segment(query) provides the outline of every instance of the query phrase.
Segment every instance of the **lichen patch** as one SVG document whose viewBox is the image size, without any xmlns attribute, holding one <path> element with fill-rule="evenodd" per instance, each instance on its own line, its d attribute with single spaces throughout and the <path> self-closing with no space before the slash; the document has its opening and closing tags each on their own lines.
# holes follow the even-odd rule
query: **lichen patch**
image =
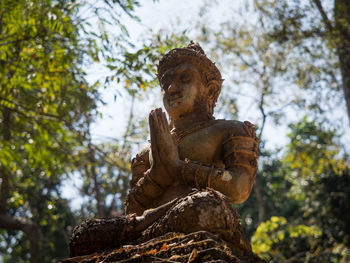
<svg viewBox="0 0 350 263">
<path fill-rule="evenodd" d="M 230 181 L 232 178 L 232 174 L 231 176 L 230 172 L 226 171 L 224 171 L 222 177 L 220 178 L 224 181 Z"/>
</svg>

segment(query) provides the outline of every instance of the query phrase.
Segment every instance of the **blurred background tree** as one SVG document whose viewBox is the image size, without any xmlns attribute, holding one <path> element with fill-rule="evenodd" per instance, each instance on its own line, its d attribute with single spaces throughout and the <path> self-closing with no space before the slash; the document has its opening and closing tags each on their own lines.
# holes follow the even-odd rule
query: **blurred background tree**
<svg viewBox="0 0 350 263">
<path fill-rule="evenodd" d="M 86 131 L 86 114 L 96 111 L 98 96 L 95 86 L 89 86 L 80 67 L 84 52 L 80 47 L 79 30 L 72 17 L 77 7 L 75 3 L 64 1 L 2 1 L 0 5 L 0 32 L 1 36 L 0 49 L 1 81 L 0 85 L 1 137 L 1 195 L 0 204 L 1 248 L 4 262 L 16 262 L 20 259 L 25 260 L 29 258 L 29 248 L 32 262 L 47 261 L 52 258 L 61 256 L 67 248 L 66 244 L 67 236 L 66 232 L 67 222 L 73 223 L 73 216 L 66 201 L 60 197 L 59 186 L 63 177 L 74 165 L 70 159 L 76 147 L 83 144 L 83 135 Z"/>
<path fill-rule="evenodd" d="M 197 39 L 221 69 L 225 81 L 215 114 L 220 118 L 250 120 L 257 124 L 261 155 L 258 174 L 252 195 L 246 202 L 238 207 L 247 236 L 251 239 L 254 251 L 269 262 L 346 262 L 350 260 L 348 216 L 350 192 L 349 169 L 349 149 L 342 133 L 350 126 L 343 116 L 349 115 L 349 82 L 350 78 L 349 37 L 350 8 L 347 0 L 276 1 L 272 0 L 239 1 L 232 9 L 226 5 L 224 9 L 231 15 L 221 16 L 213 15 L 220 5 L 219 1 L 196 2 L 198 13 L 191 12 L 191 26 L 178 14 L 179 23 L 160 30 L 148 28 L 138 43 L 130 34 L 129 24 L 142 22 L 136 14 L 142 4 L 152 5 L 156 3 L 131 0 L 119 1 L 5 0 L 0 2 L 0 238 L 1 262 L 51 262 L 68 256 L 68 241 L 73 227 L 86 217 L 108 217 L 122 214 L 130 176 L 129 160 L 148 141 L 147 111 L 136 106 L 148 104 L 152 97 L 161 98 L 152 89 L 158 85 L 156 78 L 156 65 L 162 54 L 175 47 L 184 46 L 191 39 Z M 122 136 L 97 140 L 94 136 L 94 126 L 101 116 L 106 91 L 118 105 L 128 100 L 126 123 L 120 123 L 121 116 L 114 116 L 120 128 L 124 126 Z M 68 186 L 70 192 L 77 188 L 78 207 L 66 198 L 62 191 Z M 281 135 L 288 138 L 278 146 L 271 146 Z M 92 78 L 93 74 L 100 71 L 98 77 Z"/>
<path fill-rule="evenodd" d="M 271 262 L 348 262 L 350 258 L 349 251 L 349 230 L 346 223 L 349 218 L 346 212 L 349 207 L 350 190 L 349 177 L 349 167 L 347 163 L 347 157 L 339 153 L 341 148 L 335 141 L 337 134 L 335 130 L 325 130 L 321 124 L 305 119 L 290 126 L 292 131 L 289 135 L 290 141 L 284 154 L 275 168 L 265 170 L 266 164 L 263 165 L 265 187 L 263 192 L 266 197 L 267 207 L 267 221 L 259 225 L 252 238 L 252 243 L 256 252 Z M 275 183 L 278 179 L 284 183 Z"/>
<path fill-rule="evenodd" d="M 211 48 L 211 54 L 219 62 L 229 78 L 224 85 L 225 100 L 234 104 L 235 115 L 225 112 L 226 118 L 251 116 L 258 125 L 258 133 L 260 140 L 260 165 L 252 196 L 239 209 L 247 235 L 252 237 L 253 248 L 261 257 L 272 262 L 348 262 L 350 255 L 348 240 L 349 230 L 344 228 L 348 198 L 349 148 L 342 141 L 342 132 L 348 133 L 349 122 L 343 116 L 349 115 L 349 60 L 350 56 L 349 41 L 349 1 L 274 1 L 256 0 L 246 2 L 240 6 L 235 14 L 224 19 L 219 25 L 210 26 L 209 21 L 198 21 L 197 25 L 200 29 L 199 38 Z M 269 147 L 273 136 L 278 137 L 286 125 L 290 131 L 288 144 L 273 148 Z"/>
<path fill-rule="evenodd" d="M 103 165 L 101 158 L 110 155 L 118 145 L 109 148 L 91 145 L 90 124 L 98 115 L 97 106 L 100 101 L 98 89 L 99 83 L 90 84 L 86 79 L 83 65 L 99 60 L 101 56 L 111 60 L 109 40 L 114 36 L 113 45 L 118 41 L 119 55 L 126 53 L 127 39 L 127 32 L 118 15 L 123 13 L 135 19 L 132 14 L 134 7 L 139 4 L 135 1 L 105 1 L 96 5 L 90 2 L 78 1 L 34 1 L 1 1 L 0 6 L 0 83 L 1 139 L 0 166 L 1 176 L 0 219 L 2 260 L 9 262 L 27 261 L 30 257 L 32 262 L 48 262 L 54 259 L 68 256 L 68 241 L 72 227 L 77 223 L 76 218 L 66 200 L 62 197 L 60 188 L 63 180 L 74 171 L 80 171 L 87 180 L 94 180 L 94 195 L 97 201 L 98 215 L 103 215 L 100 203 L 106 197 L 98 192 L 111 180 L 119 181 L 119 177 L 111 173 L 106 180 L 99 182 L 97 176 L 104 176 L 97 170 L 98 166 L 107 166 L 107 173 L 114 169 L 107 165 L 113 163 L 114 167 L 123 167 L 123 198 L 125 198 L 127 176 L 130 168 L 124 163 L 119 163 L 129 159 L 129 155 L 110 157 Z M 94 18 L 100 26 L 99 30 L 93 30 L 90 23 L 86 18 L 86 12 L 95 14 Z M 107 21 L 120 29 L 120 34 L 109 34 L 103 26 Z M 121 59 L 120 64 L 128 63 L 129 59 Z M 119 192 L 117 187 L 113 192 Z"/>
</svg>

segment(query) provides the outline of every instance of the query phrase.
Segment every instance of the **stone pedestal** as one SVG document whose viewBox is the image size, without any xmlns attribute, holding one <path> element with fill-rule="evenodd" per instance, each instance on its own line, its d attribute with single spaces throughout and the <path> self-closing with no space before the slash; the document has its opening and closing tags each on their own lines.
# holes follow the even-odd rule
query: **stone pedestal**
<svg viewBox="0 0 350 263">
<path fill-rule="evenodd" d="M 143 243 L 137 243 L 137 241 L 133 244 L 125 245 L 119 248 L 107 251 L 104 251 L 85 256 L 66 259 L 61 263 L 88 263 L 103 262 L 107 263 L 118 262 L 128 263 L 137 262 L 221 262 L 254 263 L 266 262 L 262 260 L 251 251 L 241 251 L 233 244 L 227 243 L 214 234 L 204 231 L 200 231 L 188 234 L 174 233 L 168 233 L 162 236 L 155 238 Z"/>
</svg>

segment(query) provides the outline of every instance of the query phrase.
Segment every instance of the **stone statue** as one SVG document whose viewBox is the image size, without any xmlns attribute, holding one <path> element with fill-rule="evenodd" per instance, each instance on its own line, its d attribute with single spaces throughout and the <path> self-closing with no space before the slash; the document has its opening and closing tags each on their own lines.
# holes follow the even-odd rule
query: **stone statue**
<svg viewBox="0 0 350 263">
<path fill-rule="evenodd" d="M 164 106 L 170 117 L 170 125 L 167 120 L 166 115 L 161 109 L 152 110 L 149 117 L 151 144 L 139 153 L 132 161 L 132 177 L 128 199 L 126 205 L 126 216 L 112 219 L 99 219 L 87 221 L 75 229 L 70 244 L 71 256 L 85 255 L 108 247 L 117 247 L 135 239 L 147 240 L 169 232 L 189 233 L 202 230 L 218 234 L 224 241 L 234 244 L 238 251 L 251 251 L 250 244 L 243 236 L 238 216 L 231 204 L 240 204 L 250 196 L 257 168 L 258 140 L 255 134 L 255 128 L 251 123 L 225 120 L 214 120 L 213 110 L 221 89 L 222 79 L 219 70 L 207 57 L 199 44 L 191 41 L 188 46 L 171 50 L 160 61 L 158 67 L 158 77 L 162 91 Z M 100 235 L 105 235 L 94 243 L 90 237 Z M 103 241 L 107 236 L 109 241 Z"/>
</svg>

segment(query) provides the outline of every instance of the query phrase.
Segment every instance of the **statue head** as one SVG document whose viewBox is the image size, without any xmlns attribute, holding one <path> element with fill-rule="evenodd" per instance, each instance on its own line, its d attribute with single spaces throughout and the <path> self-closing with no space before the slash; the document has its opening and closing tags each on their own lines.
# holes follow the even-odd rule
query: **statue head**
<svg viewBox="0 0 350 263">
<path fill-rule="evenodd" d="M 157 77 L 162 88 L 164 105 L 171 118 L 176 119 L 189 113 L 195 111 L 201 113 L 205 113 L 208 117 L 212 118 L 215 105 L 221 90 L 222 80 L 220 72 L 216 66 L 205 54 L 203 50 L 197 42 L 191 41 L 189 45 L 183 48 L 175 48 L 163 56 L 158 65 L 158 72 Z"/>
</svg>

